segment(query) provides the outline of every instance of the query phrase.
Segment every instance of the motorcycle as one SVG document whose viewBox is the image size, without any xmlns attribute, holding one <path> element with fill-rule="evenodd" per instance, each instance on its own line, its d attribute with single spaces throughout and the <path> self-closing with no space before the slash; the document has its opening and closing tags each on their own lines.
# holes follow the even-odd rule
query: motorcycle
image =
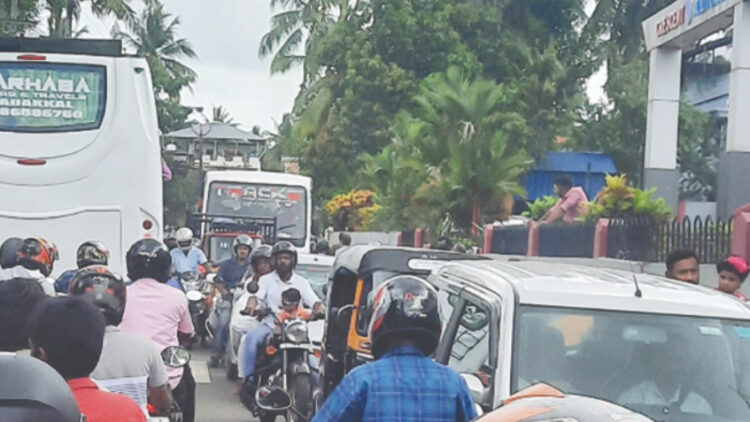
<svg viewBox="0 0 750 422">
<path fill-rule="evenodd" d="M 227 371 L 226 375 L 228 380 L 235 381 L 238 379 L 238 352 L 242 337 L 247 332 L 256 327 L 259 323 L 256 318 L 241 313 L 245 308 L 248 298 L 256 292 L 248 292 L 246 286 L 239 285 L 232 290 L 233 296 L 233 304 L 229 327 L 229 332 L 227 352 Z M 242 283 L 247 285 L 250 283 Z"/>
<path fill-rule="evenodd" d="M 283 415 L 288 422 L 310 421 L 316 410 L 315 404 L 320 396 L 317 368 L 313 368 L 310 362 L 310 358 L 319 359 L 321 355 L 321 347 L 310 341 L 308 326 L 308 322 L 297 318 L 289 319 L 283 322 L 274 317 L 278 328 L 260 345 L 254 374 L 255 382 L 254 406 L 250 406 L 253 414 L 263 422 L 273 421 L 279 415 Z M 256 315 L 259 321 L 274 313 L 267 308 L 256 311 Z M 310 321 L 322 318 L 313 316 Z"/>
<path fill-rule="evenodd" d="M 191 318 L 196 331 L 195 341 L 200 341 L 204 347 L 213 335 L 207 324 L 208 317 L 211 313 L 217 299 L 214 297 L 219 295 L 214 294 L 215 287 L 212 281 L 203 277 L 197 272 L 190 271 L 188 272 L 176 273 L 172 276 L 178 283 L 188 299 Z"/>
</svg>

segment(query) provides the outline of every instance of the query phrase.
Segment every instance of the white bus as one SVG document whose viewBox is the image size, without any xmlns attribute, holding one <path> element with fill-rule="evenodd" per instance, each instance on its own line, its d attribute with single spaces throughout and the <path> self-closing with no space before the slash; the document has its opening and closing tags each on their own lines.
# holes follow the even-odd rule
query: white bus
<svg viewBox="0 0 750 422">
<path fill-rule="evenodd" d="M 207 171 L 205 177 L 202 211 L 205 216 L 220 216 L 224 218 L 238 217 L 275 219 L 276 237 L 280 240 L 289 240 L 304 253 L 310 251 L 312 203 L 311 195 L 312 180 L 308 177 L 283 173 L 245 170 L 236 171 Z"/>
<path fill-rule="evenodd" d="M 162 238 L 162 200 L 161 155 L 157 117 L 149 67 L 144 59 L 123 56 L 120 41 L 9 39 L 1 39 L 0 44 L 0 199 L 0 238 L 42 236 L 54 242 L 59 249 L 60 261 L 55 263 L 55 274 L 74 267 L 77 245 L 88 240 L 100 240 L 111 250 L 111 269 L 124 274 L 124 254 L 133 242 L 144 237 Z"/>
</svg>

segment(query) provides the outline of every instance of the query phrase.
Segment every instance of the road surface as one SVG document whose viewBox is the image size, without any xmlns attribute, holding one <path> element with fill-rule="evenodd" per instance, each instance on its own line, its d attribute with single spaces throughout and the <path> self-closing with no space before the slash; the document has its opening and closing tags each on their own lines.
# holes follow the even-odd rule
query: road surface
<svg viewBox="0 0 750 422">
<path fill-rule="evenodd" d="M 257 420 L 241 404 L 235 392 L 235 382 L 226 380 L 225 367 L 208 369 L 207 365 L 210 355 L 209 350 L 202 348 L 192 350 L 191 367 L 197 384 L 196 393 L 196 422 L 244 422 Z"/>
</svg>

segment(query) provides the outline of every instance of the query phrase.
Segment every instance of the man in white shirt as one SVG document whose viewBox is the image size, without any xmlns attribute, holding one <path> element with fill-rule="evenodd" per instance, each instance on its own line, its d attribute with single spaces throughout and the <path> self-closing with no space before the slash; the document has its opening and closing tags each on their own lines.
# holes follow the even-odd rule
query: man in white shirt
<svg viewBox="0 0 750 422">
<path fill-rule="evenodd" d="M 641 406 L 658 406 L 663 407 L 665 413 L 682 413 L 704 415 L 713 415 L 713 411 L 709 402 L 689 385 L 690 378 L 684 373 L 686 365 L 690 365 L 691 360 L 685 355 L 690 353 L 690 346 L 686 339 L 678 335 L 673 337 L 664 344 L 654 345 L 650 351 L 648 361 L 644 363 L 649 366 L 649 378 L 619 394 L 616 401 L 620 405 L 637 409 Z"/>
<path fill-rule="evenodd" d="M 295 288 L 300 291 L 303 305 L 317 313 L 325 312 L 325 307 L 313 290 L 308 280 L 293 272 L 297 259 L 297 252 L 293 245 L 286 241 L 280 241 L 274 247 L 272 253 L 272 265 L 276 270 L 260 278 L 258 284 L 259 288 L 254 298 L 249 299 L 245 313 L 253 314 L 260 305 L 268 308 L 277 316 L 282 310 L 282 293 L 288 289 Z M 253 374 L 255 368 L 256 357 L 258 347 L 273 330 L 275 323 L 275 318 L 269 314 L 255 329 L 247 332 L 242 348 L 238 353 L 243 373 L 239 374 L 245 379 Z"/>
</svg>

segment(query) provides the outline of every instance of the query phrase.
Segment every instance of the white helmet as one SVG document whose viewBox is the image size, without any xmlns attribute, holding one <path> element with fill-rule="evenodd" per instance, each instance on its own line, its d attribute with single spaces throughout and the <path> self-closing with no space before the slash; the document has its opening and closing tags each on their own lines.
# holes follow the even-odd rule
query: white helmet
<svg viewBox="0 0 750 422">
<path fill-rule="evenodd" d="M 175 238 L 179 248 L 183 250 L 188 250 L 191 248 L 193 239 L 193 233 L 191 229 L 186 227 L 183 227 L 176 231 Z"/>
</svg>

